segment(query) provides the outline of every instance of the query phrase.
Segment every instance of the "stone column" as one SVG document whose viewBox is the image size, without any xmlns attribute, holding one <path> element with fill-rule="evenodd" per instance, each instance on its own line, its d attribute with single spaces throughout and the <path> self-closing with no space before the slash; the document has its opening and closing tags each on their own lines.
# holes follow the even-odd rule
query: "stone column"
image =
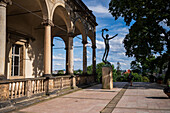
<svg viewBox="0 0 170 113">
<path fill-rule="evenodd" d="M 44 75 L 45 77 L 50 76 L 51 76 L 51 26 L 53 25 L 51 21 L 49 20 L 47 20 L 43 23 L 45 27 L 44 45 Z"/>
<path fill-rule="evenodd" d="M 0 80 L 2 79 L 6 79 L 5 72 L 5 60 L 6 46 L 6 7 L 8 3 L 12 3 L 11 2 L 10 0 L 0 0 Z"/>
<path fill-rule="evenodd" d="M 52 37 L 51 42 L 51 73 L 53 73 L 53 67 L 52 69 L 53 65 L 53 45 L 54 47 L 53 41 L 54 37 Z"/>
<path fill-rule="evenodd" d="M 93 50 L 92 57 L 93 70 L 93 74 L 96 78 L 96 46 L 94 44 L 92 47 Z"/>
<path fill-rule="evenodd" d="M 74 69 L 73 64 L 74 66 L 73 57 L 74 57 L 73 54 L 73 36 L 69 36 L 68 34 L 68 40 L 66 50 L 66 74 L 73 74 L 74 73 Z"/>
<path fill-rule="evenodd" d="M 87 40 L 83 41 L 82 40 L 83 48 L 83 73 L 84 75 L 87 74 L 87 46 L 86 48 L 87 44 Z"/>
</svg>

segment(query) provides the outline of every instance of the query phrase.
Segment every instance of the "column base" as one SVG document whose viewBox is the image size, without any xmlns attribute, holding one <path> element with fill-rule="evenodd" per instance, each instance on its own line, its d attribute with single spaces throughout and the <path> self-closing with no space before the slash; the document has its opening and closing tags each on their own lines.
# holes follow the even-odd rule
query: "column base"
<svg viewBox="0 0 170 113">
<path fill-rule="evenodd" d="M 3 80 L 7 80 L 7 79 L 4 75 L 0 75 L 0 81 Z"/>
<path fill-rule="evenodd" d="M 43 77 L 52 77 L 52 74 L 43 74 Z"/>
</svg>

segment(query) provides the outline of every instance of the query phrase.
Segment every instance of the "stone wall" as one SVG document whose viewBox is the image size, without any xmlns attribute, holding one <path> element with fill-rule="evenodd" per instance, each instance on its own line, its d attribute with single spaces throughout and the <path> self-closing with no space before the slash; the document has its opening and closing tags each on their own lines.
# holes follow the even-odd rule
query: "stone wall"
<svg viewBox="0 0 170 113">
<path fill-rule="evenodd" d="M 3 101 L 9 99 L 9 91 L 8 93 L 9 89 L 9 84 L 7 84 L 3 83 L 5 84 L 0 84 L 0 101 Z"/>
</svg>

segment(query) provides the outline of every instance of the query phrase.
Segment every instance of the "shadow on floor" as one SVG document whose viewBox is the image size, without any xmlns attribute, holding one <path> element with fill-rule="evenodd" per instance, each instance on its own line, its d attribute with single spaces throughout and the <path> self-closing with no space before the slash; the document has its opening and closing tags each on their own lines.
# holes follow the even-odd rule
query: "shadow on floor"
<svg viewBox="0 0 170 113">
<path fill-rule="evenodd" d="M 170 99 L 167 97 L 147 97 L 145 98 L 152 99 Z"/>
</svg>

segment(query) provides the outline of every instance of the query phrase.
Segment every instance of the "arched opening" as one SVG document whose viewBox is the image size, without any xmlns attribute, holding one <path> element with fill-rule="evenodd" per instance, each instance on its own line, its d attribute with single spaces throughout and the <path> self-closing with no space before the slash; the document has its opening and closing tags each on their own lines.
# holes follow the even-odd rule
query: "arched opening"
<svg viewBox="0 0 170 113">
<path fill-rule="evenodd" d="M 83 74 L 83 50 L 82 39 L 82 35 L 78 35 L 74 37 L 74 74 L 77 75 Z"/>
<path fill-rule="evenodd" d="M 67 49 L 66 51 L 67 46 L 66 44 L 68 43 L 66 43 L 68 40 L 67 35 L 68 29 L 67 31 L 69 24 L 70 26 L 70 21 L 68 19 L 68 14 L 65 8 L 61 6 L 57 6 L 55 10 L 54 9 L 53 19 L 54 27 L 52 29 L 52 36 L 54 37 L 53 39 L 53 43 L 54 45 L 52 51 L 53 55 L 51 56 L 53 56 L 52 63 L 53 70 L 52 70 L 54 74 L 66 74 L 66 59 L 67 61 L 66 55 Z"/>
<path fill-rule="evenodd" d="M 88 41 L 87 46 L 87 74 L 92 74 L 93 73 L 93 69 L 92 58 L 92 53 L 93 55 L 92 50 L 93 52 L 92 47 L 92 43 L 90 38 L 88 36 L 87 39 L 87 43 Z"/>
<path fill-rule="evenodd" d="M 62 38 L 58 37 L 53 37 L 53 43 L 52 52 L 53 56 L 52 54 L 53 58 L 51 59 L 53 59 L 52 64 L 52 73 L 55 74 L 65 74 L 66 72 L 66 57 L 65 44 Z"/>
</svg>

